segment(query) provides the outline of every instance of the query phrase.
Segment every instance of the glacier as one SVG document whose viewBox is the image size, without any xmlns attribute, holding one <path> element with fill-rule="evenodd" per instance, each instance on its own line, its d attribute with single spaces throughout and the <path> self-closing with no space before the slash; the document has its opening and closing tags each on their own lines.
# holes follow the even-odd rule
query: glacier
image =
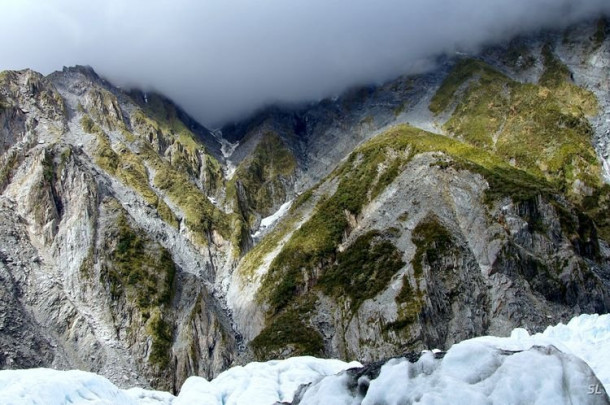
<svg viewBox="0 0 610 405">
<path fill-rule="evenodd" d="M 434 351 L 423 352 L 417 361 L 409 362 L 405 357 L 387 360 L 372 377 L 356 370 L 366 370 L 360 363 L 310 357 L 297 357 L 232 367 L 210 381 L 197 376 L 187 379 L 178 395 L 139 388 L 121 389 L 102 376 L 77 370 L 63 371 L 48 369 L 8 370 L 0 371 L 0 403 L 8 405 L 61 405 L 65 404 L 124 405 L 269 405 L 280 402 L 306 404 L 397 404 L 408 403 L 431 404 L 571 404 L 575 403 L 610 404 L 607 392 L 610 388 L 610 314 L 577 316 L 568 323 L 549 327 L 542 333 L 530 335 L 525 329 L 515 329 L 509 337 L 484 336 L 467 340 L 454 345 L 445 353 Z"/>
</svg>

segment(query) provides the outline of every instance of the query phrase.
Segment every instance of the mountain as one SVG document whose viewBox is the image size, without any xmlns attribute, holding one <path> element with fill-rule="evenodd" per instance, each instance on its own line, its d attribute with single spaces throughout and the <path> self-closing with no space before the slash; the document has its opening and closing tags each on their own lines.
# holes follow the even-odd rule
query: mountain
<svg viewBox="0 0 610 405">
<path fill-rule="evenodd" d="M 608 129 L 608 53 L 605 21 L 596 25 L 583 25 L 562 33 L 549 33 L 515 40 L 503 47 L 489 48 L 476 58 L 461 56 L 443 61 L 436 71 L 418 77 L 400 78 L 381 87 L 360 89 L 335 100 L 282 114 L 272 109 L 239 127 L 231 125 L 228 132 L 246 132 L 246 140 L 276 128 L 290 146 L 296 138 L 306 147 L 291 146 L 297 155 L 303 148 L 301 184 L 315 184 L 294 201 L 288 215 L 242 259 L 234 273 L 228 296 L 235 320 L 258 359 L 264 359 L 309 353 L 369 361 L 401 351 L 436 347 L 445 348 L 463 339 L 487 333 L 504 335 L 517 324 L 535 328 L 565 319 L 579 311 L 604 312 L 608 311 L 607 210 L 608 186 L 603 182 L 605 145 L 591 139 L 605 139 Z"/>
<path fill-rule="evenodd" d="M 0 368 L 52 367 L 82 369 L 102 374 L 119 386 L 136 385 L 176 391 L 189 375 L 212 378 L 233 364 L 306 354 L 367 361 L 433 347 L 447 350 L 455 342 L 486 334 L 506 335 L 517 326 L 535 331 L 585 312 L 606 313 L 610 308 L 609 140 L 610 128 L 610 25 L 603 19 L 558 32 L 544 32 L 485 49 L 478 55 L 439 56 L 437 68 L 427 74 L 400 77 L 385 84 L 354 89 L 336 98 L 300 106 L 270 106 L 249 118 L 211 131 L 161 94 L 116 88 L 87 67 L 65 68 L 46 77 L 30 70 L 0 72 L 0 323 Z"/>
</svg>

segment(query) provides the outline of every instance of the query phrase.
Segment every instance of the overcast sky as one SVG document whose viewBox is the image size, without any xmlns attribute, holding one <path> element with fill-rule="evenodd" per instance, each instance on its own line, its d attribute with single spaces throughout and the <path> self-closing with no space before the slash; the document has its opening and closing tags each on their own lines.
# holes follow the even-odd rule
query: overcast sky
<svg viewBox="0 0 610 405">
<path fill-rule="evenodd" d="M 101 75 L 118 85 L 155 89 L 172 98 L 205 124 L 214 125 L 224 120 L 235 119 L 269 102 L 315 100 L 336 94 L 355 84 L 380 83 L 400 74 L 425 69 L 427 59 L 442 52 L 469 49 L 534 29 L 561 26 L 582 19 L 610 13 L 610 0 L 145 0 L 0 0 L 0 70 L 30 68 L 45 74 L 75 64 L 90 65 Z"/>
</svg>

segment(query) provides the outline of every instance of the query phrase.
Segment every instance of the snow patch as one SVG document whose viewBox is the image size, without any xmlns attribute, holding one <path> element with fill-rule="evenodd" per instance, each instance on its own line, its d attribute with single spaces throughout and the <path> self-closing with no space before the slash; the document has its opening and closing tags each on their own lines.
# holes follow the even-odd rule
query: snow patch
<svg viewBox="0 0 610 405">
<path fill-rule="evenodd" d="M 239 146 L 239 142 L 231 143 L 224 138 L 220 129 L 214 129 L 210 132 L 221 146 L 220 150 L 222 155 L 225 160 L 226 164 L 225 175 L 227 179 L 231 179 L 236 170 L 236 166 L 229 160 L 238 146 Z"/>
<path fill-rule="evenodd" d="M 251 235 L 254 239 L 260 236 L 264 230 L 268 228 L 278 221 L 281 217 L 285 215 L 291 207 L 293 200 L 289 200 L 289 201 L 281 205 L 279 209 L 275 213 L 270 216 L 266 217 L 261 220 L 260 225 L 258 229 L 255 233 Z"/>
<path fill-rule="evenodd" d="M 231 143 L 224 138 L 220 129 L 210 130 L 215 139 L 220 143 L 221 147 L 221 152 L 224 158 L 227 159 L 231 157 L 235 150 L 239 146 L 239 142 Z"/>
</svg>

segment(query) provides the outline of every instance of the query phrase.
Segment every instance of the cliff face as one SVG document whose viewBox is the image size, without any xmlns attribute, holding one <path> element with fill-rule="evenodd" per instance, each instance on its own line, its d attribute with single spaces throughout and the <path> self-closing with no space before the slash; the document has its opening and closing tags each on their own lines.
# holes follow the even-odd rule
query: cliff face
<svg viewBox="0 0 610 405">
<path fill-rule="evenodd" d="M 46 77 L 31 71 L 0 73 L 0 344 L 1 368 L 48 366 L 96 371 L 118 384 L 175 389 L 191 374 L 213 377 L 234 362 L 302 354 L 315 354 L 367 361 L 405 351 L 432 347 L 445 348 L 460 340 L 482 334 L 504 334 L 521 325 L 535 331 L 583 312 L 607 312 L 610 307 L 610 278 L 607 168 L 610 44 L 606 22 L 579 26 L 567 32 L 520 39 L 473 57 L 442 59 L 434 72 L 414 77 L 402 77 L 382 86 L 356 89 L 338 98 L 295 109 L 270 108 L 249 119 L 214 132 L 206 129 L 163 96 L 135 91 L 123 92 L 84 67 L 67 68 Z"/>
<path fill-rule="evenodd" d="M 222 175 L 219 162 L 210 155 L 197 136 L 172 116 L 153 119 L 153 112 L 139 106 L 86 68 L 71 68 L 45 78 L 31 71 L 3 73 L 2 83 L 4 145 L 3 164 L 3 238 L 9 238 L 3 245 L 3 301 L 9 309 L 2 336 L 10 342 L 3 364 L 53 366 L 85 369 L 99 372 L 121 384 L 135 383 L 171 389 L 193 373 L 212 377 L 231 363 L 236 349 L 235 335 L 220 295 L 214 292 L 215 269 L 233 260 L 229 242 L 228 216 L 207 199 L 218 191 Z M 212 216 L 220 216 L 212 226 Z"/>
</svg>

